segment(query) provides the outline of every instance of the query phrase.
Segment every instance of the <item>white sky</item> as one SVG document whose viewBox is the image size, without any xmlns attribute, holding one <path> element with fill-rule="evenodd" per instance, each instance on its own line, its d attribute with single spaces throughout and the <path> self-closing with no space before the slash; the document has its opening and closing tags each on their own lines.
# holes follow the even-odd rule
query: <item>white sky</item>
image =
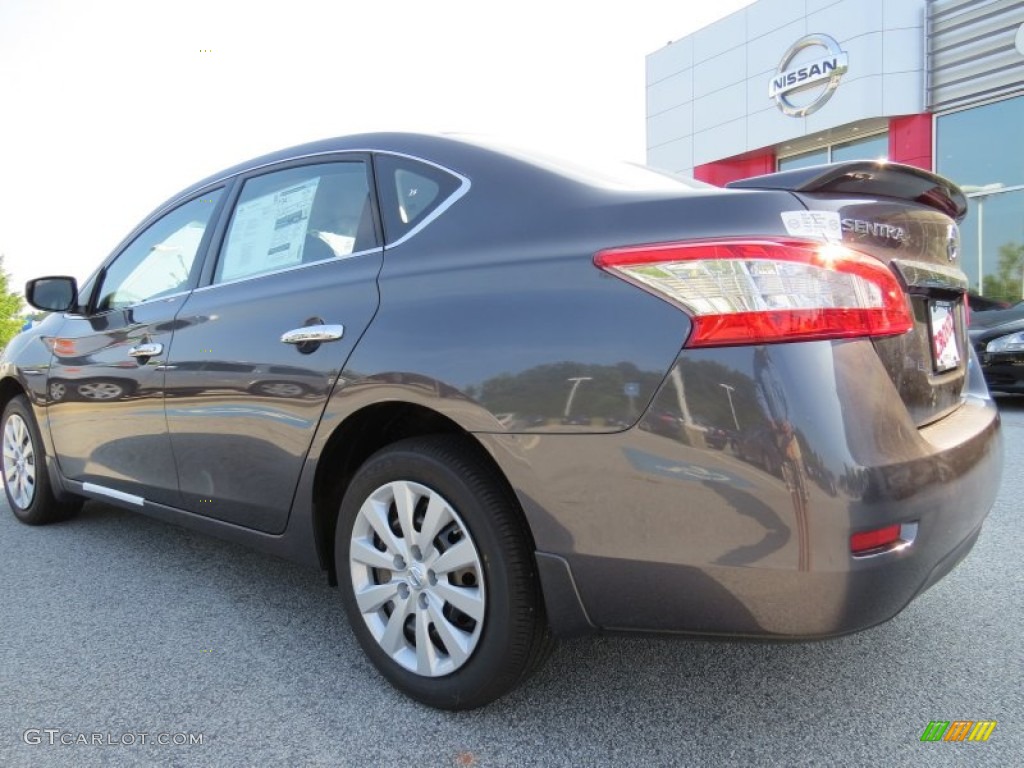
<svg viewBox="0 0 1024 768">
<path fill-rule="evenodd" d="M 459 0 L 363 0 L 175 0 L 171 3 L 123 0 L 0 0 L 0 249 L 16 290 L 30 277 L 60 273 L 85 278 L 133 226 L 161 202 L 200 178 L 256 155 L 320 138 L 374 130 L 452 131 L 482 133 L 555 152 L 573 152 L 642 162 L 645 157 L 644 56 L 746 5 L 752 0 L 591 2 L 519 0 L 511 3 Z"/>
</svg>

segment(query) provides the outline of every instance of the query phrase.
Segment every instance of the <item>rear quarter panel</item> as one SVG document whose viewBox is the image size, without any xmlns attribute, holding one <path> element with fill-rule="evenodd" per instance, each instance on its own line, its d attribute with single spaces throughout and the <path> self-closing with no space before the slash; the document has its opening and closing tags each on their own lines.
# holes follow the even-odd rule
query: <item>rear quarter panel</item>
<svg viewBox="0 0 1024 768">
<path fill-rule="evenodd" d="M 349 361 L 344 378 L 353 383 L 388 374 L 406 373 L 438 384 L 433 406 L 473 432 L 612 432 L 634 424 L 644 412 L 691 330 L 690 319 L 678 308 L 594 267 L 593 257 L 600 250 L 621 245 L 741 234 L 784 235 L 780 211 L 800 206 L 790 193 L 705 190 L 674 194 L 630 193 L 592 187 L 503 163 L 475 174 L 463 167 L 452 168 L 472 179 L 469 194 L 412 239 L 386 251 L 380 281 L 381 302 L 378 314 Z M 343 413 L 350 387 L 338 387 L 332 407 Z M 463 399 L 456 409 L 449 401 Z"/>
</svg>

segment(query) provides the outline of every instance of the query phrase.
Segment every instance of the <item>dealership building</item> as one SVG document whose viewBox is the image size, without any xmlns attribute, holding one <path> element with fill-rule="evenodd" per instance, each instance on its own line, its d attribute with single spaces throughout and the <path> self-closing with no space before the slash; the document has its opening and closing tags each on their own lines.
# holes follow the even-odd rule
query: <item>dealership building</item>
<svg viewBox="0 0 1024 768">
<path fill-rule="evenodd" d="M 1024 247 L 1024 0 L 760 0 L 647 56 L 647 164 L 719 185 L 750 176 L 841 160 L 886 159 L 935 171 L 959 183 L 970 199 L 970 213 L 961 228 L 963 264 L 974 290 L 995 298 L 1020 301 Z"/>
</svg>

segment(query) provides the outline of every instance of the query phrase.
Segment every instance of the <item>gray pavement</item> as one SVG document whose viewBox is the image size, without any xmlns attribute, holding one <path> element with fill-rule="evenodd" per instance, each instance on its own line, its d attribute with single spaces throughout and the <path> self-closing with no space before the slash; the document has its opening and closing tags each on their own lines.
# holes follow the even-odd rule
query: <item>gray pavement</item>
<svg viewBox="0 0 1024 768">
<path fill-rule="evenodd" d="M 478 712 L 453 714 L 431 711 L 396 694 L 365 661 L 346 625 L 339 601 L 318 573 L 107 506 L 90 503 L 76 520 L 45 529 L 18 525 L 2 503 L 0 511 L 0 766 L 431 766 L 1024 765 L 1024 602 L 1021 585 L 1024 436 L 1024 398 L 1002 398 L 1007 452 L 1003 488 L 978 544 L 965 563 L 890 623 L 854 636 L 813 644 L 751 644 L 648 638 L 598 638 L 563 643 L 540 675 L 512 695 Z M 919 738 L 929 720 L 998 720 L 989 743 L 920 743 Z M 60 744 L 93 733 L 134 744 Z M 201 735 L 202 744 L 176 744 L 190 735 Z"/>
</svg>

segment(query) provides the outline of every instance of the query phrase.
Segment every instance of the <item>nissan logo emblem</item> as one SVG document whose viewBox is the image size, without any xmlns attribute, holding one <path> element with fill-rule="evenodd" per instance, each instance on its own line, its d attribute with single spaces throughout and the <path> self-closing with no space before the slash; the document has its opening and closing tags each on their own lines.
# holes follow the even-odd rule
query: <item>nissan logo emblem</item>
<svg viewBox="0 0 1024 768">
<path fill-rule="evenodd" d="M 947 256 L 949 261 L 953 262 L 957 259 L 959 254 L 960 240 L 959 229 L 956 223 L 948 225 L 947 238 Z"/>
<path fill-rule="evenodd" d="M 779 109 L 788 116 L 801 117 L 811 114 L 821 108 L 831 97 L 848 67 L 848 56 L 833 38 L 824 34 L 810 34 L 798 40 L 787 50 L 769 84 L 768 96 L 775 100 Z M 794 94 L 812 89 L 817 86 L 821 89 L 808 104 L 796 104 L 790 97 Z M 809 48 L 822 48 L 825 55 L 793 65 L 794 60 L 800 53 Z"/>
</svg>

